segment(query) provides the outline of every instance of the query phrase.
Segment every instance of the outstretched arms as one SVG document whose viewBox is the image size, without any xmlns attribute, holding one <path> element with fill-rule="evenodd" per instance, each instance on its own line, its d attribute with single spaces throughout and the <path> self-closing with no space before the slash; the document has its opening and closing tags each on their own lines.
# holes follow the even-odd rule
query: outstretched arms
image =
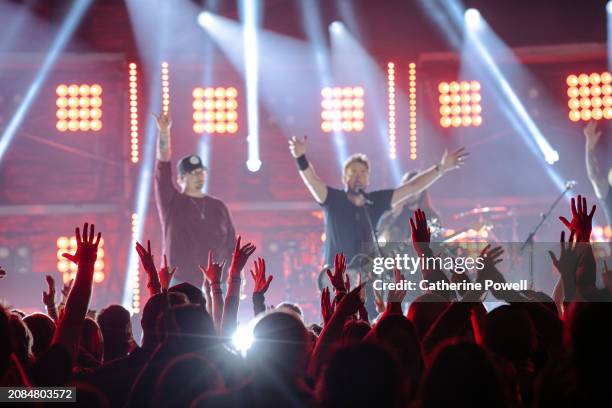
<svg viewBox="0 0 612 408">
<path fill-rule="evenodd" d="M 327 187 L 315 172 L 313 167 L 307 160 L 305 155 L 307 147 L 307 135 L 302 140 L 294 136 L 289 141 L 289 149 L 292 156 L 296 159 L 300 175 L 305 185 L 306 185 L 314 199 L 320 204 L 324 203 L 326 200 L 328 192 Z"/>
<path fill-rule="evenodd" d="M 404 200 L 413 195 L 418 194 L 425 190 L 447 172 L 454 169 L 458 168 L 462 165 L 469 154 L 464 148 L 461 148 L 450 154 L 445 151 L 441 161 L 437 164 L 422 172 L 409 181 L 394 190 L 391 201 L 392 206 L 399 204 Z"/>
</svg>

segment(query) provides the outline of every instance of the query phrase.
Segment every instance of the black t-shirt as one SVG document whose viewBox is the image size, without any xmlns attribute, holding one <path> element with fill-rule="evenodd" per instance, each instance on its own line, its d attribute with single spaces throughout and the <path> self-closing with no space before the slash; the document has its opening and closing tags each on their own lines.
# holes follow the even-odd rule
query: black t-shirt
<svg viewBox="0 0 612 408">
<path fill-rule="evenodd" d="M 356 254 L 363 250 L 363 245 L 372 242 L 371 230 L 365 212 L 367 211 L 371 219 L 372 225 L 376 226 L 383 213 L 391 208 L 391 201 L 394 189 L 380 190 L 363 194 L 368 199 L 374 203 L 363 207 L 356 207 L 348 198 L 346 192 L 335 188 L 327 187 L 327 199 L 320 205 L 324 208 L 325 222 L 325 232 L 326 238 L 324 246 L 324 262 L 329 265 L 333 265 L 334 256 L 338 252 L 343 252 L 348 264 Z"/>
</svg>

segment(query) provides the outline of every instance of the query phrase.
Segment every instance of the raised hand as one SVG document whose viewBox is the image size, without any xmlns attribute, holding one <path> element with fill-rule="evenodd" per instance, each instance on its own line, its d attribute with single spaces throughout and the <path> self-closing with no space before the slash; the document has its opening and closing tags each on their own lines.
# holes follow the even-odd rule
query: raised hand
<svg viewBox="0 0 612 408">
<path fill-rule="evenodd" d="M 201 265 L 199 267 L 203 274 L 204 274 L 205 280 L 210 286 L 215 285 L 220 285 L 222 274 L 223 268 L 225 264 L 225 260 L 219 263 L 215 263 L 213 260 L 213 252 L 209 250 L 208 255 L 208 263 L 206 268 Z"/>
<path fill-rule="evenodd" d="M 500 246 L 491 249 L 491 245 L 489 243 L 481 252 L 480 257 L 483 258 L 484 267 L 482 268 L 483 273 L 490 272 L 495 269 L 497 264 L 503 261 L 501 258 L 504 252 L 503 248 Z"/>
<path fill-rule="evenodd" d="M 411 217 L 410 223 L 412 234 L 412 238 L 413 246 L 416 252 L 420 255 L 424 253 L 429 247 L 431 236 L 431 232 L 427 225 L 427 221 L 425 213 L 421 209 L 417 209 L 414 213 L 414 221 Z"/>
<path fill-rule="evenodd" d="M 590 242 L 590 238 L 592 227 L 592 221 L 594 213 L 596 209 L 596 205 L 593 205 L 591 211 L 587 214 L 587 205 L 586 198 L 578 194 L 577 201 L 577 207 L 575 198 L 571 198 L 571 204 L 572 220 L 568 221 L 565 217 L 561 216 L 559 218 L 562 223 L 571 231 L 575 231 L 577 242 Z"/>
<path fill-rule="evenodd" d="M 295 136 L 292 136 L 289 140 L 289 149 L 293 157 L 296 158 L 306 153 L 307 145 L 307 136 L 304 137 L 304 139 L 300 139 Z"/>
<path fill-rule="evenodd" d="M 147 240 L 147 248 L 145 249 L 140 242 L 136 242 L 136 250 L 139 256 L 142 265 L 144 269 L 148 274 L 151 273 L 157 274 L 157 269 L 154 263 L 154 257 L 152 253 L 150 244 L 150 240 Z"/>
<path fill-rule="evenodd" d="M 0 279 L 4 278 L 6 276 L 6 272 L 1 266 L 0 268 Z"/>
<path fill-rule="evenodd" d="M 330 270 L 326 271 L 328 277 L 332 285 L 337 293 L 346 293 L 346 282 L 344 279 L 344 275 L 346 268 L 346 261 L 345 257 L 343 253 L 336 253 L 334 260 L 334 270 L 333 275 Z M 350 280 L 349 285 L 350 287 Z"/>
<path fill-rule="evenodd" d="M 463 147 L 450 154 L 445 150 L 442 158 L 440 164 L 441 170 L 444 172 L 458 168 L 464 164 L 465 160 L 469 155 L 469 154 Z"/>
<path fill-rule="evenodd" d="M 172 121 L 170 115 L 166 113 L 162 113 L 158 115 L 157 115 L 153 113 L 154 119 L 155 117 L 156 124 L 160 133 L 164 133 L 169 131 L 172 125 Z"/>
<path fill-rule="evenodd" d="M 560 237 L 560 254 L 558 259 L 552 251 L 548 251 L 553 264 L 562 277 L 573 277 L 578 267 L 580 261 L 584 254 L 582 251 L 578 251 L 578 247 L 577 245 L 578 241 L 575 237 L 575 232 L 573 229 L 566 244 L 565 239 L 565 231 L 562 231 Z"/>
<path fill-rule="evenodd" d="M 358 285 L 358 286 L 346 294 L 339 302 L 336 306 L 336 312 L 348 316 L 354 315 L 360 308 L 364 303 L 364 301 L 361 294 L 362 290 L 362 285 Z"/>
<path fill-rule="evenodd" d="M 50 275 L 46 275 L 46 280 L 48 287 L 48 292 L 44 291 L 43 290 L 42 300 L 44 305 L 48 307 L 55 307 L 55 297 L 56 291 L 55 286 L 55 282 L 52 276 Z"/>
<path fill-rule="evenodd" d="M 265 294 L 268 289 L 270 284 L 273 279 L 273 275 L 269 275 L 266 279 L 265 266 L 265 260 L 260 257 L 254 263 L 254 272 L 252 269 L 250 272 L 254 282 L 253 294 Z"/>
<path fill-rule="evenodd" d="M 83 235 L 81 236 L 78 226 L 75 230 L 75 234 L 77 242 L 77 249 L 74 255 L 66 253 L 61 254 L 63 257 L 78 265 L 83 264 L 94 264 L 97 258 L 98 247 L 101 237 L 101 233 L 99 233 L 95 236 L 95 225 L 91 223 L 91 227 L 88 231 L 89 224 L 85 222 L 83 229 Z"/>
<path fill-rule="evenodd" d="M 377 313 L 383 313 L 385 310 L 385 304 L 381 294 L 380 291 L 374 290 L 374 301 Z"/>
<path fill-rule="evenodd" d="M 329 321 L 334 312 L 334 307 L 330 299 L 330 293 L 329 288 L 325 287 L 322 291 L 321 296 L 321 311 L 324 325 L 326 325 Z"/>
<path fill-rule="evenodd" d="M 164 253 L 163 258 L 164 262 L 162 268 L 158 271 L 158 275 L 160 283 L 162 290 L 167 290 L 170 286 L 171 281 L 176 271 L 176 266 L 170 269 L 167 262 L 167 258 Z"/>
<path fill-rule="evenodd" d="M 407 290 L 403 289 L 396 289 L 394 290 L 390 290 L 388 294 L 388 301 L 395 303 L 402 303 L 406 295 Z M 394 268 L 394 279 L 396 284 L 399 284 L 403 280 L 403 276 L 402 276 L 400 271 L 396 268 Z"/>
<path fill-rule="evenodd" d="M 591 148 L 595 146 L 600 137 L 602 133 L 601 130 L 597 130 L 597 121 L 592 120 L 587 123 L 584 129 L 584 133 L 586 137 L 587 141 L 587 146 Z"/>
<path fill-rule="evenodd" d="M 248 243 L 241 247 L 241 236 L 237 236 L 236 242 L 234 250 L 230 267 L 229 279 L 240 279 L 240 274 L 247 262 L 249 257 L 255 252 L 256 248 L 252 243 Z"/>
</svg>

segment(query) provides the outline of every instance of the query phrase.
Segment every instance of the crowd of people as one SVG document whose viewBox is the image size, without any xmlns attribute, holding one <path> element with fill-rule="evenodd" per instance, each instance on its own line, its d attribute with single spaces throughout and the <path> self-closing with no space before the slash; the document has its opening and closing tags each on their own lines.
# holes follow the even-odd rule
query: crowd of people
<svg viewBox="0 0 612 408">
<path fill-rule="evenodd" d="M 47 313 L 26 314 L 12 307 L 8 297 L 0 307 L 0 387 L 76 387 L 77 405 L 92 407 L 241 407 L 523 407 L 609 407 L 609 375 L 605 370 L 612 366 L 612 311 L 611 272 L 606 265 L 598 265 L 589 244 L 594 207 L 588 212 L 586 199 L 579 196 L 571 204 L 571 220 L 563 219 L 559 253 L 551 253 L 551 260 L 559 274 L 560 303 L 539 291 L 508 291 L 491 293 L 505 304 L 487 312 L 481 301 L 485 292 L 428 292 L 411 302 L 406 311 L 401 308 L 405 292 L 391 291 L 385 300 L 377 299 L 378 316 L 369 316 L 364 305 L 364 283 L 347 281 L 343 254 L 336 255 L 333 269 L 328 274 L 333 290 L 321 291 L 321 322 L 304 322 L 300 305 L 289 301 L 275 307 L 266 304 L 265 295 L 273 280 L 263 258 L 255 259 L 249 275 L 253 282 L 252 303 L 255 320 L 252 346 L 242 354 L 234 348 L 231 338 L 237 327 L 242 271 L 257 248 L 237 237 L 227 272 L 210 252 L 207 265 L 200 267 L 205 284 L 201 289 L 187 282 L 171 286 L 173 268 L 165 262 L 158 269 L 149 245 L 136 245 L 146 277 L 149 296 L 141 314 L 142 339 L 133 338 L 129 312 L 120 305 L 110 305 L 91 316 L 88 310 L 92 291 L 94 264 L 101 235 L 92 224 L 76 229 L 77 253 L 63 255 L 78 266 L 74 283 L 62 291 L 62 302 L 57 306 L 55 282 L 47 277 L 49 289 L 41 296 Z M 414 249 L 421 255 L 429 255 L 429 230 L 425 216 L 418 210 L 410 221 Z M 486 264 L 475 279 L 505 280 L 496 266 L 504 257 L 501 248 L 488 246 L 481 252 Z M 422 277 L 431 281 L 468 278 L 440 270 L 421 270 Z M 596 273 L 603 273 L 607 287 L 596 288 Z"/>
</svg>

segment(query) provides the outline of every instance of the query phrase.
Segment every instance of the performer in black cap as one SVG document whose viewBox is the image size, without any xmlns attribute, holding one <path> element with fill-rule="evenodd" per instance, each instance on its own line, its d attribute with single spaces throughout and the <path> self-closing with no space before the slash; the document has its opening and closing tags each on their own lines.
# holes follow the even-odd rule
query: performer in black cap
<svg viewBox="0 0 612 408">
<path fill-rule="evenodd" d="M 166 113 L 155 117 L 159 132 L 157 144 L 157 160 L 155 176 L 155 196 L 163 231 L 164 252 L 167 257 L 169 265 L 176 266 L 175 282 L 189 282 L 201 288 L 203 281 L 203 275 L 198 265 L 207 265 L 209 249 L 213 251 L 215 261 L 219 262 L 224 259 L 229 263 L 235 243 L 235 230 L 228 209 L 222 201 L 209 195 L 204 194 L 202 190 L 204 186 L 207 169 L 198 155 L 190 155 L 182 158 L 177 165 L 177 178 L 178 190 L 172 183 L 170 135 L 171 119 Z"/>
</svg>

